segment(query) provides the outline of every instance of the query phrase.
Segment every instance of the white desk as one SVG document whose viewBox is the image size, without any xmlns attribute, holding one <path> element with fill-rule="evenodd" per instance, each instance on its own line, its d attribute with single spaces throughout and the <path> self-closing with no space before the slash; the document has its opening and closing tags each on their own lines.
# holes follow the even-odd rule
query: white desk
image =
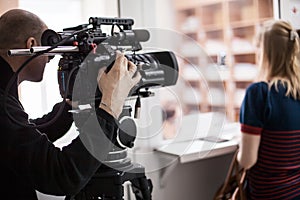
<svg viewBox="0 0 300 200">
<path fill-rule="evenodd" d="M 184 163 L 196 161 L 202 159 L 204 159 L 222 155 L 230 153 L 237 149 L 237 143 L 236 141 L 232 141 L 220 142 L 218 143 L 201 140 L 196 140 L 191 143 L 187 142 L 177 143 L 171 144 L 164 148 L 161 148 L 156 151 L 158 151 L 162 153 L 170 154 L 176 156 L 178 156 L 180 163 Z"/>
<path fill-rule="evenodd" d="M 225 125 L 218 137 L 222 139 L 228 139 L 224 142 L 216 142 L 208 141 L 203 137 L 200 136 L 193 140 L 187 141 L 178 141 L 170 143 L 158 148 L 154 151 L 153 158 L 149 160 L 145 166 L 153 169 L 147 174 L 154 184 L 153 199 L 169 199 L 176 200 L 187 199 L 192 200 L 207 199 L 207 200 L 211 199 L 216 190 L 223 181 L 224 179 L 234 151 L 236 150 L 240 134 L 238 123 Z M 157 167 L 155 163 L 159 163 Z M 162 168 L 161 166 L 167 166 Z"/>
<path fill-rule="evenodd" d="M 221 155 L 230 153 L 236 150 L 239 138 L 240 133 L 239 128 L 240 127 L 238 123 L 232 123 L 230 124 L 226 124 L 223 128 L 220 135 L 214 137 L 217 139 L 221 139 L 221 141 L 216 141 L 212 138 L 202 137 L 196 138 L 195 140 L 178 142 L 167 144 L 157 149 L 158 153 L 159 152 L 176 156 L 179 158 L 180 163 L 185 163 L 200 160 L 198 159 L 203 159 Z"/>
</svg>

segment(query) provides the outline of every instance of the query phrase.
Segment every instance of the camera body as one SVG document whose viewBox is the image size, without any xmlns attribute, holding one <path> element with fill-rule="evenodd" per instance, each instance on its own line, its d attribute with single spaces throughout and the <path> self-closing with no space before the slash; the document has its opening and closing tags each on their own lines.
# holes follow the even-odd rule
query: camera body
<svg viewBox="0 0 300 200">
<path fill-rule="evenodd" d="M 148 89 L 151 87 L 161 87 L 175 85 L 178 78 L 178 65 L 175 54 L 169 51 L 161 51 L 142 53 L 138 53 L 142 48 L 141 42 L 145 42 L 149 40 L 151 34 L 146 30 L 141 29 L 133 31 L 132 26 L 134 23 L 133 19 L 117 18 L 104 18 L 90 17 L 89 24 L 85 24 L 65 29 L 61 32 L 57 32 L 47 29 L 42 36 L 42 46 L 50 46 L 57 45 L 59 50 L 61 46 L 74 47 L 67 50 L 63 50 L 59 52 L 62 56 L 59 62 L 58 75 L 58 79 L 61 95 L 67 98 L 79 101 L 86 103 L 95 97 L 98 101 L 101 97 L 101 92 L 97 88 L 96 94 L 92 88 L 95 84 L 99 69 L 102 67 L 107 67 L 106 72 L 108 72 L 113 65 L 116 55 L 117 50 L 123 52 L 128 59 L 138 66 L 138 69 L 142 77 L 139 83 L 133 87 L 128 96 L 138 95 L 149 96 Z M 111 35 L 104 33 L 101 28 L 102 24 L 111 26 Z M 73 91 L 76 91 L 78 98 L 73 95 Z M 119 32 L 114 32 L 115 27 L 118 27 Z M 141 89 L 146 89 L 142 93 Z"/>
</svg>

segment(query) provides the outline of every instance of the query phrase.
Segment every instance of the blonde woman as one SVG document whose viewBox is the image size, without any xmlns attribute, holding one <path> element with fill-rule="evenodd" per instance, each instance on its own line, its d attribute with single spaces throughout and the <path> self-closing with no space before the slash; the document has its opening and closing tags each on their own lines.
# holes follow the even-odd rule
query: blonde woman
<svg viewBox="0 0 300 200">
<path fill-rule="evenodd" d="M 289 23 L 281 20 L 268 21 L 264 26 L 260 45 L 261 51 L 260 56 L 260 81 L 253 84 L 248 87 L 241 107 L 240 116 L 241 129 L 242 134 L 238 159 L 241 166 L 248 169 L 247 182 L 248 199 L 285 199 L 300 199 L 300 72 L 298 64 L 299 44 L 299 37 L 297 33 Z"/>
</svg>

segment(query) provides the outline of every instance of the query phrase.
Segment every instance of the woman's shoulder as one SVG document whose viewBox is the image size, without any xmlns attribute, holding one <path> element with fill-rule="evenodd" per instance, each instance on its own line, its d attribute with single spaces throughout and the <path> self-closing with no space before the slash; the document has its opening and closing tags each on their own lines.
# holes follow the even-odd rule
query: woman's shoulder
<svg viewBox="0 0 300 200">
<path fill-rule="evenodd" d="M 248 92 L 267 92 L 268 88 L 268 83 L 266 82 L 260 81 L 262 82 L 255 82 L 249 85 L 246 90 Z"/>
</svg>

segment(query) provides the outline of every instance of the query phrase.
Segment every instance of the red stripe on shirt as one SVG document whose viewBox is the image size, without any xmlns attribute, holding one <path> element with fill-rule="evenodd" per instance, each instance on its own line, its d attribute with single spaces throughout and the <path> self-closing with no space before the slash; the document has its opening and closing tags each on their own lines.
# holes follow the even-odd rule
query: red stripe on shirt
<svg viewBox="0 0 300 200">
<path fill-rule="evenodd" d="M 261 135 L 263 129 L 261 128 L 248 125 L 244 124 L 241 124 L 241 131 L 245 133 L 256 135 Z"/>
</svg>

